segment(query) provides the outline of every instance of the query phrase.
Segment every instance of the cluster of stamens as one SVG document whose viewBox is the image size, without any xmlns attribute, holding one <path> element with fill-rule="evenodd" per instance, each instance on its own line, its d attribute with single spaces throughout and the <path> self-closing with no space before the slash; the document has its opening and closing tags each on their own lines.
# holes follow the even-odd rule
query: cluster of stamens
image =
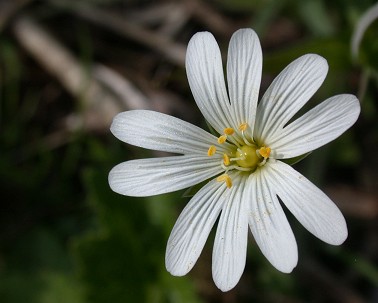
<svg viewBox="0 0 378 303">
<path fill-rule="evenodd" d="M 255 171 L 257 167 L 264 165 L 269 157 L 271 150 L 269 147 L 263 146 L 259 146 L 251 139 L 252 143 L 246 136 L 246 132 L 248 128 L 248 123 L 241 123 L 238 128 L 239 131 L 243 140 L 244 145 L 237 144 L 237 140 L 232 140 L 232 142 L 237 148 L 229 154 L 224 153 L 220 164 L 225 172 L 216 179 L 219 182 L 224 182 L 228 188 L 232 188 L 232 181 L 228 173 L 231 170 L 235 169 L 240 171 L 249 172 Z M 224 129 L 223 133 L 217 140 L 218 144 L 223 144 L 227 141 L 228 137 L 234 135 L 235 131 L 233 128 L 229 127 Z M 208 156 L 214 156 L 217 152 L 216 147 L 212 144 L 207 151 Z"/>
</svg>

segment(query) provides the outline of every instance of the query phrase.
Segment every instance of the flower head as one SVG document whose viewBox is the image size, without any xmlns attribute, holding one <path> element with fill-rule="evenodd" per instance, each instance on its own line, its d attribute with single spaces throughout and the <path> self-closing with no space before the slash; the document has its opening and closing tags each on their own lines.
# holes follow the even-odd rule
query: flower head
<svg viewBox="0 0 378 303">
<path fill-rule="evenodd" d="M 181 276 L 189 272 L 197 261 L 215 221 L 219 218 L 213 251 L 212 271 L 215 283 L 223 291 L 230 290 L 237 284 L 245 267 L 248 232 L 249 227 L 261 251 L 274 267 L 283 272 L 291 272 L 298 262 L 297 244 L 278 197 L 308 231 L 327 243 L 339 245 L 347 238 L 347 229 L 344 217 L 332 201 L 307 179 L 282 160 L 303 155 L 335 139 L 355 123 L 360 111 L 360 105 L 355 96 L 343 94 L 330 98 L 295 120 L 290 121 L 298 111 L 320 87 L 328 71 L 326 59 L 314 54 L 304 55 L 287 66 L 276 78 L 258 103 L 258 98 L 262 66 L 262 54 L 259 39 L 252 29 L 241 29 L 234 33 L 230 42 L 227 61 L 227 91 L 223 71 L 220 50 L 213 36 L 207 32 L 200 32 L 193 36 L 188 45 L 186 67 L 189 83 L 195 100 L 204 117 L 219 134 L 218 138 L 187 122 L 158 112 L 139 110 L 120 113 L 114 119 L 111 130 L 116 137 L 127 143 L 145 148 L 180 154 L 168 157 L 127 161 L 114 167 L 109 175 L 110 186 L 116 192 L 130 196 L 146 196 L 160 194 L 186 188 L 206 180 L 211 180 L 197 192 L 181 213 L 168 240 L 166 255 L 166 268 L 174 275 Z"/>
</svg>

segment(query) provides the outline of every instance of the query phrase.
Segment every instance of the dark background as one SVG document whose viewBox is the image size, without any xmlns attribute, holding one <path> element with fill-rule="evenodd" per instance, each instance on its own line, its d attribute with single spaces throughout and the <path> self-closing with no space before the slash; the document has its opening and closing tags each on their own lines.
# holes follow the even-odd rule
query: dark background
<svg viewBox="0 0 378 303">
<path fill-rule="evenodd" d="M 0 302 L 5 303 L 170 302 L 378 302 L 378 221 L 378 125 L 377 120 L 378 56 L 377 21 L 365 31 L 357 58 L 352 56 L 350 47 L 352 36 L 359 19 L 376 1 L 259 0 L 165 1 L 108 0 L 76 1 L 0 0 L 0 294 Z M 310 107 L 331 96 L 342 93 L 352 93 L 359 97 L 362 107 L 360 118 L 354 126 L 337 140 L 313 153 L 295 167 L 329 195 L 341 209 L 348 223 L 349 237 L 343 245 L 336 247 L 324 243 L 312 236 L 288 213 L 299 247 L 299 264 L 291 274 L 281 274 L 267 262 L 251 238 L 249 242 L 246 269 L 237 287 L 228 293 L 223 293 L 216 288 L 211 277 L 211 253 L 214 234 L 210 237 L 200 258 L 193 270 L 185 277 L 173 277 L 165 271 L 164 258 L 166 241 L 180 211 L 188 200 L 181 192 L 146 198 L 131 198 L 112 193 L 107 182 L 107 174 L 113 166 L 125 160 L 162 155 L 126 145 L 114 138 L 108 130 L 112 117 L 118 112 L 135 108 L 151 109 L 170 114 L 207 128 L 193 100 L 184 69 L 185 49 L 190 37 L 198 31 L 207 30 L 213 32 L 225 56 L 231 34 L 240 27 L 252 27 L 260 37 L 264 55 L 263 74 L 261 89 L 263 93 L 275 76 L 294 59 L 306 53 L 318 53 L 328 60 L 330 70 L 324 84 L 309 103 Z"/>
</svg>

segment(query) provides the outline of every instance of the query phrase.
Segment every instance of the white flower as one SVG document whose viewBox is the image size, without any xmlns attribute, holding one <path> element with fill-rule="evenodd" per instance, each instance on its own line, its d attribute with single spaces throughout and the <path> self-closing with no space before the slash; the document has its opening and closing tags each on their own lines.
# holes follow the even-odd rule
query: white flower
<svg viewBox="0 0 378 303">
<path fill-rule="evenodd" d="M 355 96 L 345 94 L 331 97 L 291 123 L 291 119 L 318 89 L 325 78 L 328 68 L 326 59 L 314 54 L 304 55 L 293 62 L 280 73 L 257 104 L 261 77 L 262 57 L 260 41 L 252 29 L 242 29 L 233 34 L 229 45 L 227 65 L 227 91 L 224 78 L 220 50 L 213 36 L 207 32 L 198 33 L 190 40 L 187 51 L 186 66 L 189 83 L 197 105 L 208 122 L 220 134 L 219 138 L 193 125 L 176 118 L 153 111 L 137 110 L 120 113 L 114 119 L 111 130 L 116 137 L 127 143 L 145 148 L 175 153 L 180 155 L 168 157 L 127 161 L 114 167 L 109 174 L 109 184 L 115 192 L 130 196 L 150 196 L 174 191 L 192 186 L 202 181 L 211 179 L 190 201 L 180 215 L 168 240 L 166 255 L 166 267 L 169 272 L 177 276 L 185 275 L 192 269 L 200 254 L 215 222 L 220 215 L 213 251 L 212 271 L 215 284 L 223 291 L 230 290 L 237 284 L 245 267 L 248 232 L 249 227 L 261 251 L 274 267 L 285 273 L 291 272 L 298 262 L 297 245 L 292 231 L 277 197 L 281 200 L 305 228 L 321 240 L 334 245 L 340 245 L 347 238 L 347 229 L 344 217 L 336 206 L 326 195 L 303 176 L 281 160 L 305 154 L 335 139 L 355 123 L 360 111 L 360 105 Z"/>
</svg>

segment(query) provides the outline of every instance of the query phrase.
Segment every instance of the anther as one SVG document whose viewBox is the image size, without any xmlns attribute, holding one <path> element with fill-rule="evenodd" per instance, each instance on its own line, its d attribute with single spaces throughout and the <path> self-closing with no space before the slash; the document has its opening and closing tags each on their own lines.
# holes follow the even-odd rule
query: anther
<svg viewBox="0 0 378 303">
<path fill-rule="evenodd" d="M 261 156 L 265 159 L 269 158 L 271 150 L 271 148 L 263 146 L 264 147 L 261 147 L 258 151 Z"/>
<path fill-rule="evenodd" d="M 213 156 L 214 155 L 216 151 L 216 147 L 212 145 L 211 145 L 208 150 L 207 155 L 209 156 Z"/>
<path fill-rule="evenodd" d="M 217 140 L 219 144 L 223 144 L 226 140 L 227 139 L 227 135 L 225 134 L 226 135 L 222 135 L 217 139 L 219 140 Z"/>
<path fill-rule="evenodd" d="M 227 135 L 233 135 L 234 133 L 234 129 L 230 127 L 224 129 L 224 134 Z"/>
<path fill-rule="evenodd" d="M 221 182 L 225 182 L 226 186 L 229 188 L 233 187 L 232 186 L 232 181 L 228 174 L 224 174 L 219 176 L 216 178 L 216 181 Z"/>
<path fill-rule="evenodd" d="M 249 146 L 253 146 L 253 144 L 249 142 L 249 141 L 245 135 L 245 131 L 247 130 L 248 126 L 248 124 L 247 123 L 244 123 L 240 124 L 238 128 L 241 133 L 242 137 L 243 140 L 245 144 Z"/>
<path fill-rule="evenodd" d="M 223 164 L 226 166 L 230 165 L 230 159 L 228 155 L 227 154 L 223 154 Z"/>
<path fill-rule="evenodd" d="M 263 157 L 263 161 L 262 161 L 257 165 L 261 166 L 265 165 L 266 162 L 270 155 L 271 149 L 271 148 L 263 146 L 264 147 L 261 147 L 258 151 L 259 154 Z"/>
<path fill-rule="evenodd" d="M 243 123 L 241 124 L 240 124 L 238 128 L 240 132 L 241 131 L 245 131 L 247 129 L 248 125 L 247 123 Z"/>
</svg>

